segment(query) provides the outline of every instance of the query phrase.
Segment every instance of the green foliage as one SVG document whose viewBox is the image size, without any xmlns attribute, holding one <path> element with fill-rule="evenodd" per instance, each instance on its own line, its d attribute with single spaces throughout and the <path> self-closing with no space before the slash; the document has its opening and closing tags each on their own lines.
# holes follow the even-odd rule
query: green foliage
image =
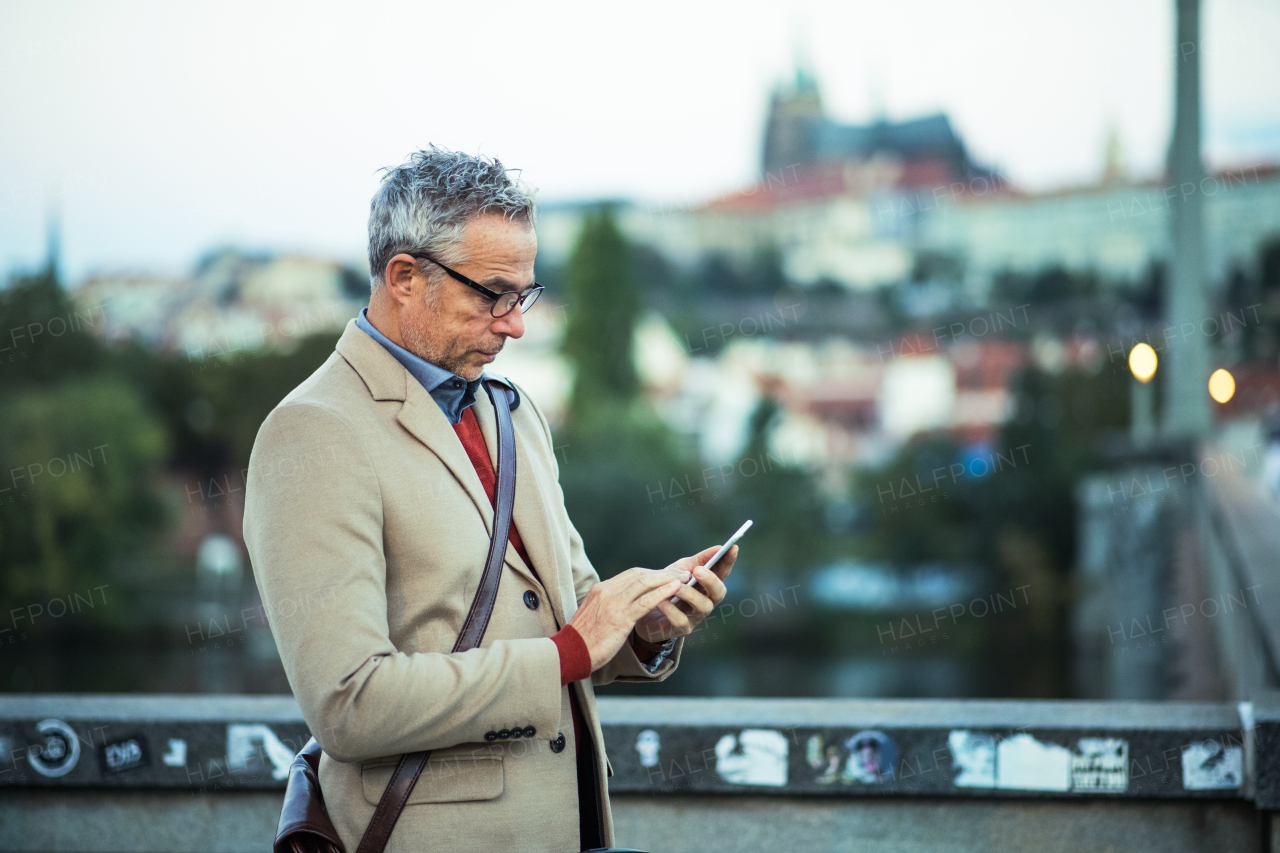
<svg viewBox="0 0 1280 853">
<path fill-rule="evenodd" d="M 115 378 L 66 381 L 44 391 L 30 390 L 6 395 L 0 408 L 0 467 L 7 492 L 0 518 L 0 577 L 7 600 L 62 596 L 106 582 L 115 559 L 146 547 L 146 536 L 164 519 L 153 479 L 166 454 L 166 436 L 133 388 Z"/>
<path fill-rule="evenodd" d="M 0 317 L 10 351 L 0 373 L 0 597 L 4 610 L 33 605 L 111 583 L 118 563 L 151 548 L 151 537 L 165 521 L 157 478 L 166 455 L 167 439 L 141 392 L 115 372 L 110 353 L 91 333 L 99 317 L 75 310 L 50 269 L 38 275 L 15 278 L 0 294 Z M 88 619 L 110 616 L 111 605 L 88 612 Z"/>
<path fill-rule="evenodd" d="M 106 352 L 92 332 L 101 319 L 100 313 L 75 310 L 51 269 L 36 274 L 14 277 L 6 288 L 0 288 L 0 393 L 22 387 L 42 386 L 71 377 L 90 375 L 101 369 Z"/>
<path fill-rule="evenodd" d="M 226 357 L 195 360 L 149 352 L 135 345 L 106 346 L 94 335 L 102 313 L 75 308 L 50 269 L 36 275 L 16 277 L 0 293 L 0 380 L 0 612 L 106 585 L 112 591 L 71 628 L 85 628 L 88 621 L 119 618 L 118 605 L 140 585 L 172 584 L 174 579 L 139 575 L 136 565 L 162 565 L 171 549 L 172 518 L 165 513 L 166 478 L 183 482 L 230 475 L 239 482 L 259 426 L 271 409 L 331 354 L 337 336 L 330 334 L 305 338 L 292 352 L 234 353 Z"/>
<path fill-rule="evenodd" d="M 312 373 L 333 353 L 338 335 L 327 332 L 306 337 L 290 352 L 236 352 L 223 357 L 210 357 L 196 360 L 174 355 L 161 357 L 137 349 L 119 357 L 136 386 L 146 391 L 174 444 L 170 466 L 208 476 L 246 469 L 259 426 L 279 401 Z"/>
<path fill-rule="evenodd" d="M 693 497 L 675 494 L 670 482 L 682 483 L 700 469 L 696 462 L 682 458 L 672 444 L 670 434 L 657 424 L 640 422 L 624 410 L 615 409 L 608 414 L 591 418 L 590 428 L 565 430 L 559 476 L 569 514 L 583 538 L 587 553 L 602 578 L 634 566 L 660 567 L 709 545 L 708 514 L 715 504 L 705 502 L 707 491 Z"/>
<path fill-rule="evenodd" d="M 1060 267 L 1052 267 L 1033 273 L 1006 271 L 996 276 L 993 282 L 993 299 L 1008 304 L 1032 303 L 1038 305 L 1046 305 L 1065 300 L 1095 298 L 1104 292 L 1099 276 L 1092 272 L 1073 272 Z"/>
<path fill-rule="evenodd" d="M 824 503 L 813 474 L 769 452 L 770 438 L 780 413 L 778 400 L 767 396 L 761 400 L 751 418 L 747 445 L 735 468 L 732 499 L 726 510 L 728 524 L 734 529 L 746 518 L 754 519 L 749 542 L 744 540 L 750 555 L 744 563 L 771 577 L 799 580 L 806 571 L 823 559 L 831 557 L 833 543 L 825 524 Z"/>
<path fill-rule="evenodd" d="M 1220 301 L 1220 310 L 1245 319 L 1240 325 L 1235 327 L 1225 342 L 1240 358 L 1261 362 L 1274 362 L 1280 355 L 1280 237 L 1274 237 L 1258 247 L 1256 264 L 1236 267 L 1229 277 Z"/>
<path fill-rule="evenodd" d="M 1128 426 L 1127 377 L 1120 371 L 1048 373 L 1029 368 L 1013 381 L 1018 412 L 988 447 L 966 448 L 946 436 L 922 436 L 910 443 L 882 468 L 859 472 L 854 484 L 867 529 L 860 548 L 866 556 L 905 565 L 936 561 L 984 567 L 992 589 L 1028 588 L 1031 605 L 992 622 L 987 630 L 985 656 L 996 663 L 998 673 L 986 689 L 994 695 L 1066 696 L 1066 620 L 1077 531 L 1075 485 L 1081 475 L 1102 464 L 1097 451 L 1103 437 Z M 1014 666 L 1029 657 L 1042 661 L 1038 667 Z"/>
<path fill-rule="evenodd" d="M 680 447 L 670 430 L 635 397 L 638 389 L 631 342 L 641 299 L 635 283 L 641 279 L 670 296 L 680 288 L 677 273 L 658 258 L 627 246 L 608 207 L 588 215 L 577 245 L 563 272 L 570 298 L 570 314 L 563 347 L 577 371 L 568 426 L 559 437 L 565 442 L 560 474 L 567 506 L 597 570 L 605 577 L 634 565 L 658 567 L 723 540 L 744 518 L 755 518 L 748 563 L 776 576 L 809 568 L 823 550 L 824 537 L 822 504 L 812 477 L 767 453 L 768 437 L 777 413 L 777 402 L 768 399 L 754 418 L 748 447 L 731 471 L 706 466 L 690 449 Z M 778 252 L 763 252 L 746 279 L 725 265 L 732 280 L 723 287 L 738 292 L 772 293 L 784 284 Z"/>
<path fill-rule="evenodd" d="M 910 442 L 882 467 L 859 472 L 855 480 L 855 494 L 871 530 L 863 545 L 864 555 L 871 559 L 903 565 L 939 560 L 960 564 L 974 559 L 982 548 L 976 529 L 984 505 L 979 480 L 971 476 L 950 477 L 952 464 L 961 464 L 963 448 L 949 436 L 925 435 Z"/>
<path fill-rule="evenodd" d="M 916 282 L 936 281 L 957 282 L 963 280 L 965 269 L 963 258 L 952 254 L 929 251 L 922 251 L 917 254 L 909 280 Z"/>
<path fill-rule="evenodd" d="M 632 267 L 630 249 L 618 226 L 612 208 L 603 206 L 586 215 L 578 242 L 566 266 L 565 279 L 568 297 L 568 316 L 562 350 L 572 363 L 575 373 L 571 409 L 575 419 L 589 416 L 595 406 L 625 404 L 634 398 L 639 386 L 632 355 L 633 333 L 641 307 Z"/>
<path fill-rule="evenodd" d="M 974 449 L 985 462 L 971 465 L 958 475 L 952 475 L 948 466 L 964 463 L 965 448 L 948 436 L 926 435 L 913 440 L 880 469 L 859 471 L 854 487 L 871 527 L 865 543 L 870 556 L 907 563 L 930 560 L 972 561 L 994 566 L 1000 562 L 998 539 L 1002 531 L 1016 528 L 1033 537 L 1051 557 L 1055 572 L 1065 575 L 1074 561 L 1075 525 L 1074 485 L 1079 476 L 1100 464 L 1097 449 L 1102 438 L 1128 426 L 1128 385 L 1124 373 L 1068 371 L 1058 375 L 1028 368 L 1012 382 L 1018 412 L 988 447 Z"/>
<path fill-rule="evenodd" d="M 698 514 L 665 501 L 654 504 L 651 490 L 682 469 L 682 459 L 667 429 L 636 400 L 639 382 L 633 359 L 633 335 L 640 308 L 634 252 L 620 232 L 612 208 L 604 205 L 586 215 L 576 247 L 562 272 L 568 298 L 568 317 L 562 349 L 573 365 L 575 377 L 570 406 L 570 422 L 558 437 L 564 449 L 560 478 L 568 510 L 584 540 L 589 557 L 604 578 L 635 565 L 663 566 L 684 555 L 697 539 Z"/>
<path fill-rule="evenodd" d="M 789 285 L 782 264 L 782 252 L 775 246 L 764 246 L 757 250 L 748 263 L 736 263 L 724 254 L 714 253 L 706 255 L 694 273 L 698 288 L 705 294 L 731 297 L 772 296 Z"/>
</svg>

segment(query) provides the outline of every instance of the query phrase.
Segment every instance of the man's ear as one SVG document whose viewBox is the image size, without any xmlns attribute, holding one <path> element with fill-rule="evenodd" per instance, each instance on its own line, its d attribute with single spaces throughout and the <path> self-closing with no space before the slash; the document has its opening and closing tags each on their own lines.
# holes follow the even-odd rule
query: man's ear
<svg viewBox="0 0 1280 853">
<path fill-rule="evenodd" d="M 400 253 L 391 258 L 384 271 L 384 281 L 386 290 L 396 303 L 403 305 L 411 301 L 416 289 L 425 283 L 418 267 L 416 259 L 406 253 Z"/>
</svg>

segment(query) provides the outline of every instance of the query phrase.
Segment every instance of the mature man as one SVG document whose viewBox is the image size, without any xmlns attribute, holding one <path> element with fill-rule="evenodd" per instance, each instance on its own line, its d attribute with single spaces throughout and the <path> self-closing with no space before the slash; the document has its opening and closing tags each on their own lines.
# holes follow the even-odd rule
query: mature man
<svg viewBox="0 0 1280 853">
<path fill-rule="evenodd" d="M 348 852 L 355 850 L 402 753 L 434 751 L 390 837 L 388 851 L 574 851 L 613 843 L 605 752 L 592 686 L 617 680 L 661 681 L 675 670 L 684 637 L 722 600 L 736 548 L 713 570 L 704 569 L 714 547 L 658 570 L 634 568 L 601 582 L 565 510 L 548 423 L 533 401 L 513 385 L 517 478 L 512 524 L 496 604 L 479 649 L 451 652 L 477 591 L 494 523 L 495 409 L 480 380 L 507 340 L 524 334 L 522 313 L 536 300 L 534 199 L 498 162 L 431 147 L 386 174 L 371 204 L 369 238 L 372 290 L 369 307 L 347 326 L 332 356 L 269 415 L 256 438 L 246 491 L 245 540 L 290 683 L 310 728 L 325 751 L 318 770 L 326 806 Z"/>
</svg>

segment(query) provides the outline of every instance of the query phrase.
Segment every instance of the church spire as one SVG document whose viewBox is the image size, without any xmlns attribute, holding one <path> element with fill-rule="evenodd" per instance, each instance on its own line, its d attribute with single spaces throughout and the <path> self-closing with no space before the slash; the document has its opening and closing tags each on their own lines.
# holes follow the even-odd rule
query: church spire
<svg viewBox="0 0 1280 853">
<path fill-rule="evenodd" d="M 45 274 L 56 280 L 59 276 L 61 249 L 61 207 L 60 198 L 53 194 L 46 196 L 47 217 L 46 222 L 46 245 Z"/>
</svg>

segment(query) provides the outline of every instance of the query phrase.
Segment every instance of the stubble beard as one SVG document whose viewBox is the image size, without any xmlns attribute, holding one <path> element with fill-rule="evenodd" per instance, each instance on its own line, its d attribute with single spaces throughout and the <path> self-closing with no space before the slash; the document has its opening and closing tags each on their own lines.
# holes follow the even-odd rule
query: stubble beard
<svg viewBox="0 0 1280 853">
<path fill-rule="evenodd" d="M 445 341 L 432 340 L 426 330 L 426 324 L 403 324 L 401 330 L 402 336 L 409 351 L 428 362 L 452 373 L 470 382 L 478 379 L 483 371 L 483 365 L 469 366 L 466 359 L 469 352 L 458 346 L 459 339 L 455 337 Z M 423 312 L 421 316 L 430 316 L 434 314 L 440 297 L 440 289 L 438 285 L 433 285 L 424 296 Z M 460 348 L 461 354 L 457 354 Z"/>
</svg>

